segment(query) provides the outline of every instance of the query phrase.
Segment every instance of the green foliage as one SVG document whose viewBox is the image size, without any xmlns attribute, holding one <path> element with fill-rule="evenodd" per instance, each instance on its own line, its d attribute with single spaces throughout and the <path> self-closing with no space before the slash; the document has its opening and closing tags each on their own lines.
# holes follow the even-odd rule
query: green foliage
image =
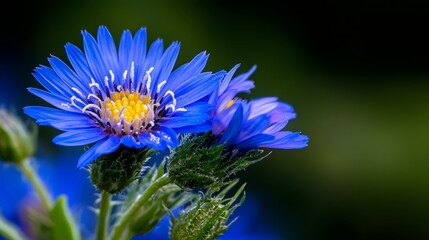
<svg viewBox="0 0 429 240">
<path fill-rule="evenodd" d="M 72 240 L 79 240 L 80 238 L 79 232 L 77 228 L 73 218 L 67 206 L 67 200 L 65 196 L 60 196 L 55 204 L 49 213 L 49 216 L 52 223 L 52 233 L 53 239 Z"/>
<path fill-rule="evenodd" d="M 122 147 L 112 153 L 100 156 L 91 164 L 90 171 L 90 178 L 95 187 L 100 191 L 104 191 L 111 194 L 115 194 L 124 191 L 128 185 L 139 177 L 143 166 L 149 156 L 155 153 L 153 150 L 148 150 L 147 148 L 139 149 Z"/>
<path fill-rule="evenodd" d="M 14 225 L 5 219 L 0 215 L 0 237 L 4 237 L 5 239 L 14 240 L 23 240 L 25 239 L 24 234 L 20 231 L 18 227 Z"/>
<path fill-rule="evenodd" d="M 263 150 L 252 150 L 240 155 L 238 150 L 226 149 L 224 145 L 214 145 L 212 137 L 209 133 L 198 136 L 185 136 L 181 144 L 173 153 L 168 167 L 169 177 L 178 185 L 184 188 L 218 189 L 227 183 L 233 175 L 240 171 L 245 169 L 250 165 L 264 158 L 265 156 L 261 157 Z"/>
<path fill-rule="evenodd" d="M 226 197 L 227 193 L 239 182 L 237 180 L 230 183 L 220 192 L 216 193 L 212 191 L 208 191 L 205 196 L 201 196 L 175 219 L 171 214 L 172 224 L 169 237 L 173 240 L 210 240 L 215 239 L 222 235 L 231 225 L 236 219 L 231 220 L 228 224 L 228 219 L 237 207 L 241 206 L 245 199 L 245 193 L 243 192 L 245 185 L 244 183 L 235 193 L 231 198 Z M 233 206 L 233 204 L 240 198 L 239 202 Z"/>
<path fill-rule="evenodd" d="M 68 207 L 67 202 L 66 196 L 61 195 L 47 214 L 44 209 L 34 208 L 27 208 L 26 210 L 31 229 L 30 230 L 31 239 L 46 240 L 56 239 L 67 240 L 81 240 L 79 229 L 78 231 L 77 225 Z"/>
<path fill-rule="evenodd" d="M 162 187 L 145 202 L 130 219 L 127 219 L 128 223 L 128 228 L 121 234 L 124 236 L 132 236 L 138 234 L 142 234 L 150 232 L 168 212 L 169 210 L 179 206 L 185 205 L 197 197 L 197 195 L 192 193 L 184 192 L 181 188 L 174 184 L 168 184 Z M 164 163 L 161 163 L 158 169 L 155 165 L 146 169 L 141 178 L 131 184 L 129 189 L 125 195 L 126 197 L 119 207 L 116 218 L 119 218 L 136 202 L 155 181 L 164 175 Z"/>
</svg>

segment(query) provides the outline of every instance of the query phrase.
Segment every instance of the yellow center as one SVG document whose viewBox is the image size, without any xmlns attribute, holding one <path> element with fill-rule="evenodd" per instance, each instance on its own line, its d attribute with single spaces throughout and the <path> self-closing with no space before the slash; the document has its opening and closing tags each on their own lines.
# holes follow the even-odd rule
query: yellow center
<svg viewBox="0 0 429 240">
<path fill-rule="evenodd" d="M 111 97 L 104 100 L 104 109 L 108 111 L 109 109 L 110 113 L 107 111 L 107 116 L 110 120 L 114 119 L 117 124 L 121 121 L 121 115 L 126 123 L 131 124 L 135 120 L 138 122 L 143 119 L 150 119 L 151 115 L 152 106 L 151 99 L 149 95 L 141 95 L 137 93 L 131 93 L 128 91 L 121 91 L 119 92 L 114 92 Z"/>
<path fill-rule="evenodd" d="M 231 100 L 226 104 L 225 109 L 229 108 L 230 107 L 234 104 L 235 101 L 233 99 Z"/>
</svg>

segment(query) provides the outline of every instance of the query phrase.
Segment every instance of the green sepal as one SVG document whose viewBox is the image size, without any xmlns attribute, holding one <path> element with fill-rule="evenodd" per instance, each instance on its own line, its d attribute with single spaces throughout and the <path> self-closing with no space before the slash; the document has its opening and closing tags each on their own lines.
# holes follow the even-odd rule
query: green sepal
<svg viewBox="0 0 429 240">
<path fill-rule="evenodd" d="M 168 172 L 169 176 L 175 183 L 183 188 L 212 189 L 217 190 L 231 180 L 236 173 L 245 169 L 250 165 L 264 158 L 265 156 L 261 157 L 263 150 L 256 149 L 248 151 L 241 155 L 237 149 L 227 148 L 223 145 L 219 145 L 213 144 L 213 139 L 210 133 L 198 136 L 192 135 L 184 137 L 180 146 L 172 153 L 168 167 Z"/>
<path fill-rule="evenodd" d="M 226 197 L 227 193 L 232 190 L 234 186 L 238 183 L 238 180 L 230 182 L 221 192 L 216 193 L 212 191 L 208 191 L 204 196 L 201 196 L 179 215 L 176 219 L 170 214 L 171 221 L 170 236 L 170 240 L 211 240 L 220 237 L 236 220 L 236 218 L 228 222 L 229 218 L 237 207 L 241 206 L 245 199 L 244 184 L 238 189 L 232 197 Z M 234 205 L 233 205 L 238 200 L 240 201 Z"/>
<path fill-rule="evenodd" d="M 115 194 L 123 191 L 128 187 L 130 183 L 136 180 L 141 175 L 142 168 L 148 157 L 156 152 L 147 148 L 137 149 L 122 146 L 112 153 L 100 156 L 90 165 L 90 177 L 91 181 L 98 190 L 107 192 L 111 194 Z"/>
</svg>

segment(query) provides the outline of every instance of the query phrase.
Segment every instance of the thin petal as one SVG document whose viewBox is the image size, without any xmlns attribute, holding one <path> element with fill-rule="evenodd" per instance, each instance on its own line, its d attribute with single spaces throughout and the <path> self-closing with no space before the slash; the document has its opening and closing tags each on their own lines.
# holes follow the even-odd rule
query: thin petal
<svg viewBox="0 0 429 240">
<path fill-rule="evenodd" d="M 256 117 L 247 121 L 246 121 L 237 137 L 237 141 L 242 141 L 250 138 L 263 132 L 268 127 L 270 123 L 269 116 L 265 115 L 261 115 L 261 116 Z"/>
<path fill-rule="evenodd" d="M 258 135 L 257 135 L 238 143 L 235 147 L 239 149 L 252 149 L 257 148 L 262 144 L 266 142 L 269 142 L 274 140 L 274 136 L 266 134 L 260 134 Z"/>
<path fill-rule="evenodd" d="M 222 82 L 219 87 L 219 94 L 222 94 L 227 88 L 228 87 L 233 76 L 240 65 L 241 64 L 236 64 L 225 76 L 222 81 Z"/>
<path fill-rule="evenodd" d="M 73 68 L 83 83 L 90 83 L 92 78 L 93 79 L 100 84 L 104 83 L 98 79 L 95 79 L 93 74 L 92 73 L 85 56 L 84 54 L 79 48 L 72 44 L 69 43 L 65 45 L 66 52 L 70 62 Z"/>
<path fill-rule="evenodd" d="M 34 77 L 49 91 L 55 94 L 62 95 L 66 97 L 71 97 L 73 94 L 71 88 L 62 81 L 55 72 L 51 68 L 41 65 L 40 67 L 36 68 L 36 70 L 33 74 Z"/>
<path fill-rule="evenodd" d="M 301 133 L 299 132 L 295 132 L 283 131 L 275 134 L 274 133 L 275 138 L 273 141 L 262 144 L 261 147 L 275 148 L 284 149 L 296 149 L 306 147 L 308 144 L 308 137 L 305 135 L 301 135 Z"/>
<path fill-rule="evenodd" d="M 103 59 L 105 59 L 103 57 L 96 41 L 91 34 L 86 31 L 82 31 L 83 38 L 84 44 L 84 49 L 87 61 L 92 73 L 98 81 L 98 82 L 103 84 L 104 87 L 104 80 L 105 76 L 109 76 L 110 75 L 105 63 Z"/>
<path fill-rule="evenodd" d="M 53 140 L 54 143 L 59 145 L 66 146 L 80 146 L 84 145 L 89 144 L 102 139 L 106 137 L 107 135 L 102 129 L 98 128 L 85 128 L 87 129 L 82 129 L 69 131 L 61 134 L 55 137 Z"/>
<path fill-rule="evenodd" d="M 124 146 L 132 148 L 140 148 L 144 146 L 139 142 L 138 143 L 134 137 L 130 135 L 126 135 L 121 138 L 121 142 Z"/>
<path fill-rule="evenodd" d="M 74 87 L 76 88 L 86 95 L 89 93 L 89 86 L 79 78 L 77 74 L 70 69 L 63 61 L 58 58 L 54 56 L 53 56 L 47 60 L 49 61 L 49 62 L 55 72 L 64 82 L 69 88 Z"/>
<path fill-rule="evenodd" d="M 169 147 L 174 147 L 178 146 L 179 142 L 178 143 L 177 133 L 170 128 L 166 127 L 159 127 L 157 130 L 153 131 L 153 135 L 154 134 L 164 141 Z"/>
<path fill-rule="evenodd" d="M 108 154 L 115 151 L 120 145 L 120 140 L 118 136 L 114 135 L 111 135 L 107 137 L 106 136 L 105 140 L 101 140 L 95 144 L 95 145 L 90 148 L 79 158 L 77 167 L 82 168 L 86 166 L 92 162 L 101 155 Z"/>
<path fill-rule="evenodd" d="M 172 72 L 167 81 L 167 82 L 162 89 L 160 93 L 160 95 L 164 95 L 167 90 L 172 90 L 173 92 L 185 81 L 192 78 L 201 73 L 201 72 L 204 68 L 206 64 L 208 59 L 208 54 L 207 56 L 206 52 L 202 52 L 196 56 L 189 62 L 181 66 Z"/>
<path fill-rule="evenodd" d="M 174 128 L 174 131 L 178 133 L 200 133 L 207 132 L 211 130 L 212 126 L 211 122 L 207 121 L 203 123 L 198 125 L 187 126 L 178 128 Z"/>
<path fill-rule="evenodd" d="M 166 149 L 167 146 L 164 141 L 161 141 L 161 138 L 157 136 L 156 136 L 152 133 L 148 133 L 146 132 L 139 135 L 138 136 L 139 141 L 144 145 L 151 148 L 162 151 Z"/>
<path fill-rule="evenodd" d="M 44 100 L 49 103 L 55 107 L 59 108 L 66 111 L 76 112 L 80 112 L 82 111 L 78 109 L 73 106 L 64 105 L 69 102 L 69 99 L 68 99 L 61 95 L 59 95 L 45 91 L 35 88 L 28 88 L 28 91 L 38 97 Z"/>
<path fill-rule="evenodd" d="M 41 122 L 50 121 L 63 121 L 67 120 L 72 121 L 72 120 L 79 121 L 88 118 L 88 116 L 84 114 L 71 112 L 66 111 L 47 107 L 37 106 L 28 106 L 23 108 L 25 113 L 38 121 L 43 121 Z"/>
<path fill-rule="evenodd" d="M 241 104 L 239 104 L 236 111 L 235 112 L 225 131 L 225 132 L 222 136 L 221 140 L 218 142 L 222 144 L 225 143 L 228 145 L 231 143 L 231 139 L 237 138 L 236 137 L 242 128 L 243 114 L 243 108 Z"/>
<path fill-rule="evenodd" d="M 122 35 L 120 42 L 119 51 L 118 56 L 119 54 L 119 60 L 120 70 L 121 72 L 124 71 L 129 68 L 130 64 L 129 57 L 130 56 L 132 41 L 132 35 L 130 31 L 129 30 L 125 30 Z"/>
<path fill-rule="evenodd" d="M 103 57 L 107 68 L 109 69 L 107 70 L 112 70 L 114 74 L 118 77 L 120 77 L 121 72 L 119 71 L 118 56 L 115 44 L 112 36 L 108 30 L 105 26 L 100 26 L 98 30 L 97 41 Z"/>
<path fill-rule="evenodd" d="M 151 88 L 153 88 L 150 90 L 154 93 L 158 84 L 159 83 L 165 80 L 167 80 L 174 66 L 178 56 L 180 48 L 180 43 L 176 42 L 173 42 L 166 50 L 163 55 L 162 57 L 155 67 L 153 72 L 152 74 L 153 82 Z"/>
<path fill-rule="evenodd" d="M 202 74 L 196 77 L 192 81 L 188 81 L 185 85 L 180 86 L 180 89 L 177 89 L 175 93 L 177 97 L 176 96 L 177 103 L 176 108 L 180 108 L 197 101 L 212 93 L 215 87 L 218 87 L 219 80 L 223 77 L 224 73 L 225 72 L 221 71 L 214 74 Z"/>
</svg>

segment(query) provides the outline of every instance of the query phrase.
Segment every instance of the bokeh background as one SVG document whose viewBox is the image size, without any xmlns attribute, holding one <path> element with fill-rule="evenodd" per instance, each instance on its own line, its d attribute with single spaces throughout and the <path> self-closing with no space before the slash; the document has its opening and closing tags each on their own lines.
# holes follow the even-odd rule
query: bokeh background
<svg viewBox="0 0 429 240">
<path fill-rule="evenodd" d="M 176 39 L 182 43 L 178 64 L 184 63 L 204 49 L 211 54 L 206 70 L 228 69 L 241 62 L 240 73 L 257 64 L 257 71 L 251 76 L 257 86 L 248 97 L 276 96 L 294 106 L 298 117 L 289 123 L 287 129 L 302 132 L 310 137 L 309 147 L 301 150 L 274 151 L 270 157 L 240 173 L 240 179 L 247 184 L 247 201 L 235 212 L 239 219 L 222 239 L 429 239 L 429 149 L 428 145 L 429 125 L 429 39 L 427 35 L 429 19 L 429 4 L 425 1 L 332 1 L 328 4 L 308 1 L 293 4 L 268 1 L 162 1 L 130 0 L 118 1 L 100 0 L 90 1 L 76 0 L 72 1 L 50 1 L 13 2 L 7 7 L 2 7 L 0 47 L 0 105 L 15 108 L 19 115 L 24 105 L 47 105 L 27 92 L 26 87 L 41 87 L 31 75 L 34 68 L 40 64 L 46 64 L 50 53 L 65 60 L 64 43 L 70 42 L 82 47 L 80 31 L 84 29 L 95 35 L 99 25 L 106 25 L 117 41 L 124 29 L 130 29 L 133 33 L 141 27 L 147 27 L 149 40 L 162 38 L 167 45 Z M 47 127 L 40 127 L 37 168 L 43 179 L 56 196 L 64 193 L 69 195 L 69 204 L 84 226 L 83 231 L 88 234 L 93 230 L 95 216 L 87 206 L 92 206 L 96 198 L 95 192 L 88 179 L 88 173 L 75 167 L 77 159 L 84 149 L 55 146 L 50 140 L 60 131 Z M 0 163 L 0 210 L 3 215 L 23 226 L 21 208 L 34 202 L 34 195 L 26 182 L 14 168 Z M 146 236 L 141 239 L 162 239 L 169 221 L 164 221 L 152 236 Z"/>
</svg>

